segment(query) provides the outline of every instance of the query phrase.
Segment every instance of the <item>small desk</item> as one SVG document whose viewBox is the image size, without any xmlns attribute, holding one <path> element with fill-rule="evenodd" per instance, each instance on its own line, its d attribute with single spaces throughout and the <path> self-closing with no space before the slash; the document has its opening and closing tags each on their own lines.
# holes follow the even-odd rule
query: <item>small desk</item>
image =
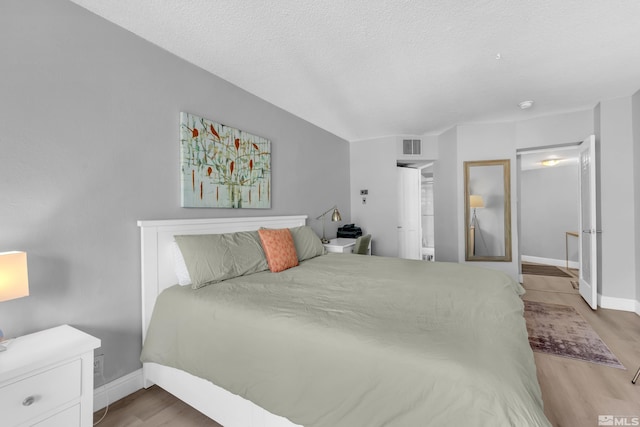
<svg viewBox="0 0 640 427">
<path fill-rule="evenodd" d="M 568 240 L 569 236 L 578 237 L 580 237 L 579 236 L 578 232 L 567 231 L 565 234 L 565 246 L 566 264 L 566 268 L 569 269 L 568 250 Z"/>
<path fill-rule="evenodd" d="M 350 238 L 337 238 L 331 239 L 328 243 L 322 244 L 328 252 L 337 253 L 352 253 L 354 248 L 356 239 Z"/>
<path fill-rule="evenodd" d="M 323 244 L 327 251 L 327 252 L 338 253 L 353 253 L 355 246 L 356 239 L 352 238 L 334 238 L 327 243 Z M 371 239 L 369 245 L 367 249 L 367 255 L 371 255 Z"/>
</svg>

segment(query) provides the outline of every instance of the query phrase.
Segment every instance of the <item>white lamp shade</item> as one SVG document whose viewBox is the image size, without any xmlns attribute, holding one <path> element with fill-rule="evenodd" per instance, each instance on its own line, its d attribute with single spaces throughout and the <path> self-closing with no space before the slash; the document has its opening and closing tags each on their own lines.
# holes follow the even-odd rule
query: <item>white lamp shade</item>
<svg viewBox="0 0 640 427">
<path fill-rule="evenodd" d="M 470 195 L 470 208 L 484 208 L 484 203 L 483 199 L 481 195 Z"/>
<path fill-rule="evenodd" d="M 6 301 L 27 296 L 29 295 L 27 261 L 27 256 L 26 252 L 13 251 L 0 253 L 0 301 Z"/>
</svg>

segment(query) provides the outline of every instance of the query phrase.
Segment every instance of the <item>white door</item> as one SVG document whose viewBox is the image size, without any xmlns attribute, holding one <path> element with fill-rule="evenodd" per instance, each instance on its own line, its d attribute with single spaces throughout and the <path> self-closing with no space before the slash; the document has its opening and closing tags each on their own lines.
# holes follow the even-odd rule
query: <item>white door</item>
<svg viewBox="0 0 640 427">
<path fill-rule="evenodd" d="M 397 167 L 398 197 L 398 255 L 401 258 L 414 259 L 421 259 L 421 202 L 420 183 L 421 177 L 419 169 Z"/>
<path fill-rule="evenodd" d="M 598 257 L 597 244 L 596 179 L 595 136 L 591 135 L 580 144 L 580 209 L 579 258 L 579 292 L 592 309 L 597 309 L 597 261 Z"/>
</svg>

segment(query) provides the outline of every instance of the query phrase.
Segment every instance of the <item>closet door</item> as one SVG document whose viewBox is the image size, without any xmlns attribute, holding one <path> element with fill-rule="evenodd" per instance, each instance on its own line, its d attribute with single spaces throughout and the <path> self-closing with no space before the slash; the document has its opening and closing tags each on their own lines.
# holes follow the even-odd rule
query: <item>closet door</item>
<svg viewBox="0 0 640 427">
<path fill-rule="evenodd" d="M 397 169 L 398 195 L 398 255 L 401 258 L 414 259 L 421 259 L 421 200 L 420 185 L 421 175 L 418 169 L 399 167 Z"/>
</svg>

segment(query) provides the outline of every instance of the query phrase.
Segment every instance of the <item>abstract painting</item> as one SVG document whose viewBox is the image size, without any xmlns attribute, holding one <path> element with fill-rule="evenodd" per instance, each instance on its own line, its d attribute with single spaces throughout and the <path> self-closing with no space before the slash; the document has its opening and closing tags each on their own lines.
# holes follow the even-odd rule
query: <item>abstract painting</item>
<svg viewBox="0 0 640 427">
<path fill-rule="evenodd" d="M 181 187 L 182 207 L 233 208 L 271 208 L 271 159 L 270 140 L 206 119 L 187 113 L 181 112 L 180 117 L 181 172 Z"/>
</svg>

